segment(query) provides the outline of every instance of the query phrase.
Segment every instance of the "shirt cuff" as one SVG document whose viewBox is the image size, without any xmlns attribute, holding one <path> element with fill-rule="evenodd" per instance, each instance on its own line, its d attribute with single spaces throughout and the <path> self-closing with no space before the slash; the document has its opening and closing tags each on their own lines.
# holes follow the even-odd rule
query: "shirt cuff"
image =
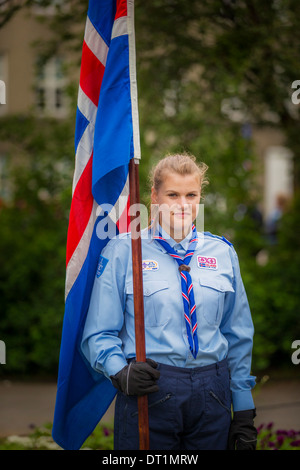
<svg viewBox="0 0 300 470">
<path fill-rule="evenodd" d="M 251 390 L 244 390 L 242 391 L 232 391 L 232 399 L 233 411 L 240 411 L 254 409 L 255 407 L 253 399 Z"/>
<path fill-rule="evenodd" d="M 118 355 L 115 355 L 108 357 L 106 361 L 104 366 L 105 370 L 105 374 L 109 377 L 112 375 L 116 375 L 121 369 L 127 365 L 127 362 L 125 358 Z"/>
</svg>

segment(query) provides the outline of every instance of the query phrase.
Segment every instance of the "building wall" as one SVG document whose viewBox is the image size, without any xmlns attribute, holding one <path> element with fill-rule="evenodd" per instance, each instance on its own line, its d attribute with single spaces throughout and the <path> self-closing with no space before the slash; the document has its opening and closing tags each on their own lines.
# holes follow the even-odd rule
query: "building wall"
<svg viewBox="0 0 300 470">
<path fill-rule="evenodd" d="M 0 31 L 0 54 L 5 57 L 6 77 L 6 99 L 5 114 L 25 113 L 31 110 L 35 99 L 33 87 L 35 59 L 32 43 L 42 36 L 42 25 L 38 24 L 34 15 L 29 10 L 23 10 L 16 14 L 12 21 L 9 21 Z"/>
<path fill-rule="evenodd" d="M 21 114 L 31 112 L 42 112 L 37 107 L 37 103 L 38 99 L 36 89 L 41 86 L 45 85 L 38 75 L 37 62 L 39 55 L 40 40 L 46 41 L 51 39 L 52 34 L 43 23 L 38 20 L 35 8 L 26 9 L 25 8 L 18 12 L 0 31 L 0 74 L 2 68 L 3 78 L 0 76 L 0 79 L 4 80 L 6 85 L 6 105 L 1 106 L 0 114 Z M 65 117 L 67 113 L 67 106 L 65 101 L 64 110 L 56 108 L 50 111 L 50 115 L 52 114 L 57 117 Z M 61 77 L 58 82 L 51 84 L 49 80 L 49 64 L 48 67 L 48 77 L 47 86 L 63 86 L 67 83 L 66 79 Z"/>
</svg>

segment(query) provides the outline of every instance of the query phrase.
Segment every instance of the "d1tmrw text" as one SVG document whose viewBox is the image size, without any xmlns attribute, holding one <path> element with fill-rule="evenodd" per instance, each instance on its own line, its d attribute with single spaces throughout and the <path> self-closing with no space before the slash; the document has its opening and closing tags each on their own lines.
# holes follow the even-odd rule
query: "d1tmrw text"
<svg viewBox="0 0 300 470">
<path fill-rule="evenodd" d="M 102 458 L 102 464 L 115 465 L 126 465 L 131 468 L 142 463 L 143 465 L 161 464 L 180 465 L 185 464 L 189 465 L 192 464 L 196 464 L 198 459 L 198 455 L 196 454 L 143 454 L 136 456 L 121 456 L 110 454 Z"/>
</svg>

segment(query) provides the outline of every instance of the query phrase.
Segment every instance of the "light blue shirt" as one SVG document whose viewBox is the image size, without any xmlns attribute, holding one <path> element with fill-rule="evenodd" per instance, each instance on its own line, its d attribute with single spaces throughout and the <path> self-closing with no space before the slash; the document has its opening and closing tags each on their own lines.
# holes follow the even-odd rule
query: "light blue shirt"
<svg viewBox="0 0 300 470">
<path fill-rule="evenodd" d="M 151 238 L 151 232 L 145 229 L 142 233 L 142 249 L 146 356 L 158 362 L 181 367 L 201 367 L 220 361 L 227 357 L 231 374 L 231 387 L 233 407 L 234 411 L 254 408 L 251 390 L 255 384 L 255 377 L 250 375 L 253 339 L 253 325 L 247 298 L 241 277 L 237 255 L 232 245 L 224 239 L 205 232 L 198 232 L 198 243 L 190 263 L 197 312 L 199 351 L 195 360 L 189 349 L 185 322 L 184 318 L 180 276 L 177 263 L 155 239 Z M 93 288 L 82 340 L 82 352 L 95 370 L 103 373 L 108 377 L 117 373 L 127 364 L 127 359 L 135 357 L 135 337 L 131 247 L 130 234 L 122 234 L 109 241 L 101 254 Z M 179 243 L 168 237 L 167 241 L 182 257 L 187 250 L 191 234 Z"/>
</svg>

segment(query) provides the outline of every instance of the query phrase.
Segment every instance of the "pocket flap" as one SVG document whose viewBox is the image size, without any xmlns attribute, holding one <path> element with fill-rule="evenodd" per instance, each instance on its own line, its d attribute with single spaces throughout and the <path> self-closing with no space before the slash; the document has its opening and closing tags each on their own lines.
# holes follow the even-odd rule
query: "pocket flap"
<svg viewBox="0 0 300 470">
<path fill-rule="evenodd" d="M 204 277 L 200 277 L 200 283 L 202 286 L 211 288 L 221 292 L 235 292 L 231 283 L 227 278 L 219 276 L 214 277 L 202 276 Z"/>
</svg>

